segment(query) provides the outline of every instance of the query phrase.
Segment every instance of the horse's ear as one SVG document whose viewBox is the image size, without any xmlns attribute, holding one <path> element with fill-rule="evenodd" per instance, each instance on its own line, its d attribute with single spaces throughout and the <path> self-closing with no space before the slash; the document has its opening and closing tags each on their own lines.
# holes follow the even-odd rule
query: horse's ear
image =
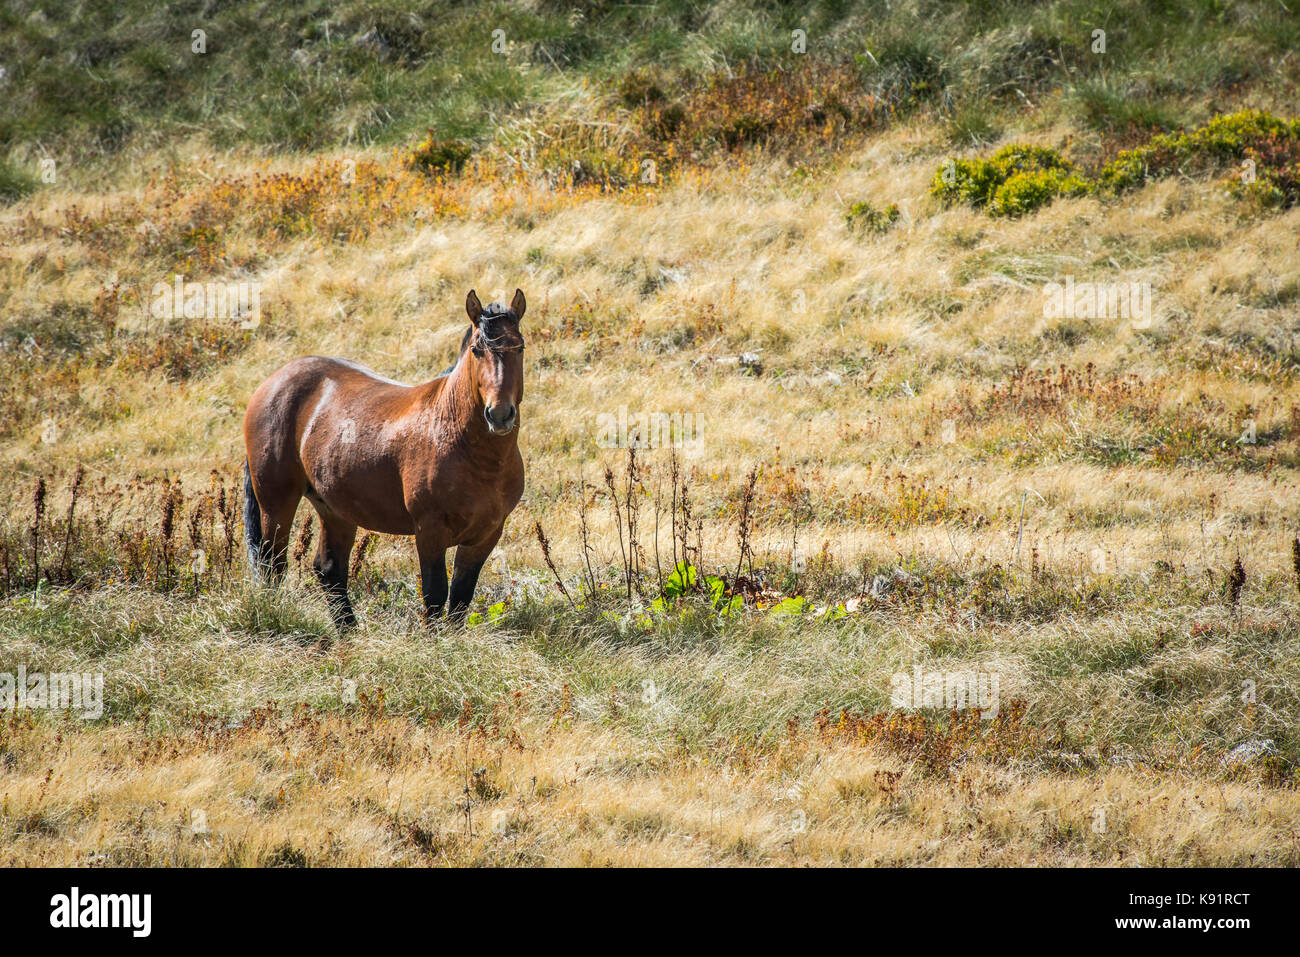
<svg viewBox="0 0 1300 957">
<path fill-rule="evenodd" d="M 511 303 L 510 309 L 515 315 L 517 320 L 522 320 L 526 309 L 526 301 L 522 290 L 517 288 Z"/>
<path fill-rule="evenodd" d="M 474 290 L 471 290 L 468 294 L 466 301 L 466 309 L 471 322 L 476 323 L 481 315 L 483 308 Z"/>
</svg>

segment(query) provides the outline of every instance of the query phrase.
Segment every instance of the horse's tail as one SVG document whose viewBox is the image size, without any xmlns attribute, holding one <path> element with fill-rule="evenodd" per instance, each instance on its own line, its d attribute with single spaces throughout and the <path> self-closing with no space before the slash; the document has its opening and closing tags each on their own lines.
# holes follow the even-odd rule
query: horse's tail
<svg viewBox="0 0 1300 957">
<path fill-rule="evenodd" d="M 256 498 L 251 478 L 251 473 L 246 459 L 244 465 L 244 515 L 245 537 L 249 565 L 255 577 L 262 578 L 262 561 L 263 530 L 261 523 L 261 510 Z"/>
</svg>

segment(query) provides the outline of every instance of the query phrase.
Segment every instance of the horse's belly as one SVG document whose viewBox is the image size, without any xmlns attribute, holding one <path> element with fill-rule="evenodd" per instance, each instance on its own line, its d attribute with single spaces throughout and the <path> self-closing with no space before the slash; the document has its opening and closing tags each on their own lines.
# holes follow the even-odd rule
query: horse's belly
<svg viewBox="0 0 1300 957">
<path fill-rule="evenodd" d="M 308 498 L 324 505 L 326 509 L 353 524 L 369 530 L 386 534 L 405 535 L 414 534 L 414 526 L 405 506 L 400 476 L 393 465 L 369 458 L 361 451 L 332 444 L 328 447 L 315 450 L 316 455 L 304 456 L 303 464 L 311 487 L 307 491 Z"/>
</svg>

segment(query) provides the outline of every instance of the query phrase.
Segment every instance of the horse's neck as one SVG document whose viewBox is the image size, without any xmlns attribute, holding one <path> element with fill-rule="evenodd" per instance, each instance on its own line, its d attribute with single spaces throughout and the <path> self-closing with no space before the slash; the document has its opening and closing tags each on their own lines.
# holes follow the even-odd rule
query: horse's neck
<svg viewBox="0 0 1300 957">
<path fill-rule="evenodd" d="M 475 370 L 470 355 L 463 355 L 448 375 L 428 384 L 433 413 L 442 431 L 457 445 L 488 465 L 495 464 L 498 459 L 503 462 L 517 443 L 517 431 L 507 437 L 490 435 L 487 428 L 482 402 L 475 385 Z"/>
<path fill-rule="evenodd" d="M 429 394 L 428 401 L 438 418 L 450 425 L 463 427 L 471 424 L 480 413 L 481 403 L 474 384 L 474 371 L 471 358 L 463 353 L 450 372 L 428 384 Z"/>
</svg>

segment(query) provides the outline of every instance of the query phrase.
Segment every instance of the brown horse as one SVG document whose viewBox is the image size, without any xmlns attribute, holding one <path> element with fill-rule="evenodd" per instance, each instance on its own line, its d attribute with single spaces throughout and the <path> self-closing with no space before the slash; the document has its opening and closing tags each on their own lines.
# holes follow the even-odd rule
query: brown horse
<svg viewBox="0 0 1300 957">
<path fill-rule="evenodd" d="M 337 625 L 345 629 L 356 622 L 347 594 L 349 556 L 358 526 L 385 534 L 414 535 L 419 559 L 424 612 L 428 620 L 441 615 L 449 594 L 445 551 L 457 547 L 450 589 L 450 616 L 462 620 L 474 593 L 480 569 L 501 536 L 505 520 L 521 498 L 525 473 L 518 443 L 519 406 L 523 397 L 523 339 L 518 328 L 527 304 L 518 289 L 508 309 L 497 302 L 484 308 L 472 290 L 465 303 L 470 322 L 455 365 L 431 381 L 414 387 L 389 380 L 348 359 L 314 357 L 295 359 L 266 379 L 254 393 L 244 419 L 246 540 L 251 564 L 259 578 L 278 582 L 284 573 L 291 526 L 300 500 L 304 495 L 318 512 L 323 530 L 313 565 Z"/>
</svg>

